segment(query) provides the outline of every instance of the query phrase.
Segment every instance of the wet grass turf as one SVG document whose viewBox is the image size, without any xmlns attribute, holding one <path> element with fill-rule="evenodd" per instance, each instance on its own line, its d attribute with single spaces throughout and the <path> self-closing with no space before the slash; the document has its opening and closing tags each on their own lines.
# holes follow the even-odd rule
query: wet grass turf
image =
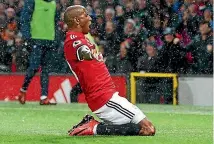
<svg viewBox="0 0 214 144">
<path fill-rule="evenodd" d="M 181 106 L 157 105 L 149 105 L 139 104 L 138 106 L 142 109 L 149 119 L 153 122 L 156 127 L 157 131 L 156 135 L 153 137 L 127 136 L 96 136 L 74 137 L 67 136 L 67 130 L 71 128 L 71 126 L 79 122 L 85 114 L 92 114 L 85 104 L 60 104 L 56 106 L 41 106 L 37 103 L 28 103 L 25 105 L 20 105 L 15 102 L 0 102 L 0 143 L 9 144 L 7 143 L 22 144 L 46 144 L 50 143 L 59 144 L 126 144 L 213 144 L 213 125 L 213 116 L 212 107 Z"/>
</svg>

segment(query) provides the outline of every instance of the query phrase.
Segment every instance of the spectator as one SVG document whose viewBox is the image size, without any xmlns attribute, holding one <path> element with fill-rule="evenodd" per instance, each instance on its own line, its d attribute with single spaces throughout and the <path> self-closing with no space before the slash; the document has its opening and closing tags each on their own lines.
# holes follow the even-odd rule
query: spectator
<svg viewBox="0 0 214 144">
<path fill-rule="evenodd" d="M 203 17 L 204 21 L 208 22 L 211 26 L 213 29 L 213 17 L 212 13 L 210 9 L 206 9 L 204 12 L 204 16 L 203 14 L 204 18 Z"/>
<path fill-rule="evenodd" d="M 169 28 L 166 28 L 163 34 L 164 34 L 164 44 L 162 48 L 158 53 L 157 61 L 156 62 L 157 66 L 153 67 L 156 68 L 158 68 L 158 71 L 161 72 L 178 73 L 184 73 L 186 72 L 185 68 L 186 64 L 185 54 L 186 56 L 185 49 L 181 47 L 179 43 L 179 39 L 175 37 L 175 33 L 173 29 L 168 27 Z"/>
<path fill-rule="evenodd" d="M 58 21 L 58 25 L 60 36 L 63 40 L 65 37 L 66 32 L 67 30 L 67 26 L 64 22 L 64 12 L 61 12 L 60 15 L 60 20 Z"/>
<path fill-rule="evenodd" d="M 162 3 L 166 3 L 164 2 L 159 1 L 161 0 L 150 0 L 152 1 L 147 1 L 147 6 L 149 11 L 148 11 L 150 16 L 152 17 L 150 18 L 154 18 L 157 17 L 161 15 L 162 12 L 163 14 L 164 8 L 163 6 L 162 8 Z"/>
<path fill-rule="evenodd" d="M 97 16 L 101 16 L 102 14 L 102 10 L 100 8 L 96 8 L 94 13 L 96 13 L 93 15 Z"/>
<path fill-rule="evenodd" d="M 196 2 L 197 15 L 202 16 L 203 16 L 204 11 L 206 8 L 206 6 L 204 2 L 205 1 L 199 0 Z"/>
<path fill-rule="evenodd" d="M 178 16 L 179 22 L 182 22 L 184 13 L 186 10 L 186 5 L 184 4 L 183 3 L 180 7 L 178 12 Z"/>
<path fill-rule="evenodd" d="M 5 3 L 7 7 L 15 8 L 13 7 L 17 6 L 14 4 L 16 4 L 15 1 L 16 0 L 6 0 Z"/>
<path fill-rule="evenodd" d="M 105 19 L 106 23 L 108 21 L 114 21 L 115 19 L 114 20 L 115 14 L 115 10 L 112 8 L 107 8 L 105 11 Z"/>
<path fill-rule="evenodd" d="M 163 29 L 167 29 L 165 28 L 169 27 L 169 23 L 170 17 L 168 13 L 164 13 L 163 16 L 162 30 Z"/>
<path fill-rule="evenodd" d="M 111 55 L 107 55 L 105 54 L 104 43 L 102 42 L 100 42 L 99 49 L 100 52 L 102 53 L 104 61 L 106 65 L 106 66 L 108 69 L 110 73 L 115 73 L 116 68 L 114 67 L 116 67 L 115 64 L 115 56 Z"/>
<path fill-rule="evenodd" d="M 213 9 L 213 0 L 208 0 L 204 3 L 206 3 L 206 8 L 212 11 Z"/>
<path fill-rule="evenodd" d="M 100 8 L 100 4 L 99 0 L 94 0 L 92 6 L 94 11 L 95 10 Z"/>
<path fill-rule="evenodd" d="M 51 72 L 64 72 L 62 71 L 58 71 L 59 67 L 63 65 L 64 58 L 62 54 L 63 41 L 67 28 L 63 21 L 64 10 L 71 4 L 76 4 L 85 5 L 91 17 L 93 18 L 90 33 L 98 44 L 102 43 L 106 61 L 113 73 L 115 72 L 115 65 L 113 66 L 111 61 L 114 61 L 116 56 L 119 52 L 121 42 L 125 41 L 129 43 L 129 49 L 127 46 L 127 56 L 132 65 L 132 71 L 138 71 L 137 65 L 138 59 L 144 57 L 146 52 L 146 48 L 144 48 L 148 42 L 155 42 L 158 53 L 158 58 L 162 57 L 160 52 L 164 51 L 166 44 L 163 34 L 164 30 L 168 27 L 175 29 L 176 35 L 173 35 L 174 39 L 179 37 L 178 45 L 180 45 L 182 52 L 184 47 L 190 44 L 191 45 L 196 40 L 196 36 L 201 36 L 201 32 L 199 35 L 199 25 L 201 20 L 209 22 L 209 27 L 213 27 L 213 0 L 196 0 L 198 1 L 186 0 L 182 1 L 178 0 L 137 0 L 133 1 L 129 0 L 122 0 L 118 1 L 110 0 L 106 1 L 92 0 L 88 1 L 78 0 L 57 0 L 56 9 L 57 15 L 60 15 L 61 19 L 56 19 L 58 26 L 56 26 L 58 32 L 57 33 L 57 37 L 58 44 L 56 47 L 55 52 L 51 52 L 50 56 L 57 57 L 52 64 L 47 64 L 52 68 Z M 12 62 L 19 63 L 17 61 L 19 56 L 23 53 L 22 49 L 17 51 L 17 44 L 25 44 L 31 41 L 26 34 L 26 24 L 21 21 L 20 20 L 21 11 L 26 9 L 22 7 L 27 3 L 34 0 L 8 0 L 5 2 L 0 4 L 0 25 L 1 33 L 0 31 L 2 45 L 1 50 L 1 63 L 10 68 Z M 207 57 L 205 56 L 197 56 L 200 50 L 198 48 L 194 48 L 191 58 L 191 51 L 187 52 L 189 62 L 193 62 L 191 67 L 195 67 L 197 60 L 199 61 L 201 57 Z M 17 35 L 21 28 L 22 30 L 24 39 L 20 39 Z M 193 68 L 195 74 L 200 73 L 207 73 L 207 69 L 205 72 L 198 71 Z M 32 47 L 31 45 L 24 45 L 23 47 L 28 49 Z M 17 71 L 24 71 L 25 68 L 19 69 L 17 64 Z M 26 58 L 24 58 L 22 63 L 25 63 Z M 49 0 L 37 0 L 40 1 L 51 1 Z M 179 70 L 178 72 L 183 72 L 183 70 Z M 162 70 L 156 70 L 158 71 L 165 72 Z M 26 57 L 28 55 L 22 54 Z M 171 62 L 165 64 L 170 64 Z"/>
<path fill-rule="evenodd" d="M 21 39 L 21 35 L 17 35 L 15 39 L 15 48 L 13 52 L 13 63 L 15 64 L 16 68 L 16 72 L 25 72 L 27 69 L 28 63 L 29 51 L 26 46 L 25 47 L 22 37 Z"/>
<path fill-rule="evenodd" d="M 139 52 L 141 47 L 141 42 L 140 35 L 138 35 L 136 27 L 136 24 L 133 19 L 129 19 L 125 22 L 124 31 L 123 40 L 125 40 L 130 46 L 128 48 L 128 52 L 127 54 L 130 61 L 132 63 L 133 71 L 136 71 L 137 61 L 139 57 L 140 52 L 139 54 Z"/>
<path fill-rule="evenodd" d="M 1 35 L 3 31 L 6 27 L 6 16 L 4 15 L 0 15 L 0 29 Z"/>
<path fill-rule="evenodd" d="M 90 12 L 88 9 L 89 14 L 92 18 L 92 19 L 97 17 L 95 16 L 100 16 L 102 13 L 102 11 L 100 7 L 100 2 L 98 0 L 94 0 L 96 1 L 93 1 L 92 5 L 91 3 L 92 7 L 88 5 L 87 4 L 86 10 L 89 6 L 90 8 Z"/>
<path fill-rule="evenodd" d="M 4 3 L 0 3 L 0 16 L 5 15 L 5 7 Z"/>
<path fill-rule="evenodd" d="M 191 36 L 189 37 L 193 37 L 197 35 L 198 31 L 199 24 L 201 20 L 201 19 L 202 18 L 197 15 L 196 6 L 195 4 L 191 4 L 188 8 L 189 14 L 187 22 L 187 26 L 188 34 Z"/>
<path fill-rule="evenodd" d="M 153 42 L 158 46 L 156 47 L 159 51 L 159 48 L 160 50 L 163 44 L 162 40 L 161 39 L 161 35 L 159 31 L 158 30 L 154 31 L 156 30 L 149 32 L 148 35 L 148 40 L 149 42 Z"/>
<path fill-rule="evenodd" d="M 105 54 L 107 55 L 111 55 L 116 56 L 119 52 L 119 47 L 118 49 L 120 41 L 120 40 L 117 33 L 115 29 L 115 26 L 113 22 L 109 21 L 107 23 L 106 21 L 105 31 L 104 40 L 106 41 L 105 50 Z"/>
<path fill-rule="evenodd" d="M 105 25 L 103 16 L 96 16 L 96 31 L 99 38 L 100 39 L 104 40 L 105 30 Z"/>
<path fill-rule="evenodd" d="M 149 30 L 151 30 L 153 28 L 152 19 L 153 19 L 152 16 L 153 12 L 152 12 L 150 8 L 149 10 L 149 5 L 147 1 L 145 0 L 138 0 L 137 2 L 138 6 L 139 4 L 137 12 L 135 14 L 136 17 L 139 17 L 140 22 L 140 26 L 145 28 Z"/>
<path fill-rule="evenodd" d="M 24 4 L 24 0 L 19 0 L 18 3 L 18 4 L 15 8 L 16 16 L 19 17 L 20 17 L 21 13 L 21 11 L 23 8 Z"/>
<path fill-rule="evenodd" d="M 92 19 L 92 24 L 90 25 L 91 29 L 90 33 L 93 35 L 96 35 L 97 31 L 97 25 L 96 20 L 96 16 L 91 6 L 89 5 L 87 5 L 86 9 L 88 13 Z"/>
<path fill-rule="evenodd" d="M 136 25 L 135 21 L 132 19 L 127 19 L 126 23 L 125 21 L 124 32 L 124 39 L 129 38 L 137 37 L 136 36 L 137 34 Z"/>
<path fill-rule="evenodd" d="M 65 10 L 70 4 L 69 0 L 59 0 L 60 6 L 61 11 L 65 11 Z M 81 1 L 79 0 L 75 0 L 74 2 Z"/>
<path fill-rule="evenodd" d="M 146 48 L 146 55 L 142 56 L 138 59 L 138 63 L 137 67 L 138 71 L 143 72 L 151 72 L 152 68 L 152 67 L 154 64 L 156 60 L 157 54 L 157 46 L 155 42 L 148 42 Z"/>
<path fill-rule="evenodd" d="M 124 17 L 125 13 L 125 12 L 122 6 L 121 5 L 117 5 L 115 9 L 116 9 L 116 19 L 117 21 L 116 26 L 116 30 L 118 34 L 118 37 L 121 37 L 119 38 L 123 37 L 124 27 L 125 19 L 125 15 Z"/>
<path fill-rule="evenodd" d="M 4 22 L 4 17 L 0 16 L 0 47 L 1 45 L 0 50 L 0 72 L 8 72 L 10 71 L 9 68 L 6 56 L 8 55 L 7 52 L 8 54 L 8 50 L 7 41 L 2 38 L 2 35 L 3 29 L 6 25 L 5 20 Z"/>
<path fill-rule="evenodd" d="M 213 35 L 211 25 L 206 21 L 202 21 L 200 25 L 200 34 L 195 37 L 194 38 L 192 42 L 187 46 L 187 50 L 190 52 L 191 52 L 193 59 L 192 69 L 194 74 L 212 74 L 213 72 Z"/>
<path fill-rule="evenodd" d="M 184 11 L 183 15 L 182 16 L 182 20 L 178 26 L 176 30 L 176 32 L 182 36 L 182 39 L 180 40 L 180 44 L 184 47 L 190 43 L 191 42 L 191 38 L 188 33 L 187 26 L 187 22 L 189 15 L 187 11 Z"/>
<path fill-rule="evenodd" d="M 108 0 L 104 1 L 104 2 L 107 8 L 113 8 L 117 5 L 117 1 L 115 0 Z"/>
<path fill-rule="evenodd" d="M 14 44 L 15 36 L 15 32 L 14 31 L 9 29 L 5 29 L 2 33 L 2 39 L 4 39 L 7 43 L 8 46 L 13 46 Z"/>
<path fill-rule="evenodd" d="M 16 14 L 14 9 L 13 8 L 9 8 L 6 10 L 7 22 L 7 28 L 12 31 L 16 31 L 18 26 L 17 27 L 17 22 L 15 17 L 16 15 L 14 14 Z"/>
<path fill-rule="evenodd" d="M 87 4 L 86 9 L 88 13 L 92 18 L 93 20 L 94 17 L 93 10 L 91 6 L 89 4 L 88 6 Z"/>
<path fill-rule="evenodd" d="M 124 73 L 126 74 L 132 71 L 132 67 L 131 63 L 128 58 L 127 53 L 127 49 L 129 46 L 129 44 L 125 41 L 121 43 L 120 46 L 120 52 L 116 57 L 115 63 L 116 67 L 116 73 Z"/>
<path fill-rule="evenodd" d="M 7 41 L 5 40 L 5 36 L 6 20 L 6 16 L 4 12 L 5 11 L 5 7 L 3 3 L 0 3 L 0 47 L 1 45 L 0 50 L 0 71 L 3 72 L 1 71 L 5 72 L 9 72 L 10 71 L 9 68 L 7 60 L 6 56 L 7 57 L 8 55 L 8 50 Z"/>
<path fill-rule="evenodd" d="M 0 26 L 1 38 L 4 31 L 7 27 L 7 24 L 6 15 L 3 14 L 2 16 L 0 13 Z"/>
<path fill-rule="evenodd" d="M 125 12 L 126 10 L 125 17 L 127 19 L 132 19 L 134 15 L 135 1 L 129 1 L 125 3 Z"/>
<path fill-rule="evenodd" d="M 73 0 L 73 5 L 82 5 L 82 1 L 80 0 Z"/>
<path fill-rule="evenodd" d="M 2 13 L 2 15 L 0 15 L 1 29 L 1 37 L 5 42 L 6 40 L 7 45 L 10 46 L 14 44 L 14 39 L 15 33 L 14 28 L 16 28 L 16 26 L 14 27 L 13 23 L 9 23 L 9 21 L 7 21 L 7 17 L 5 13 Z"/>
<path fill-rule="evenodd" d="M 54 52 L 59 43 L 57 35 L 58 34 L 57 29 L 57 23 L 59 20 L 59 15 L 57 12 L 56 2 L 53 0 L 26 0 L 22 13 L 21 20 L 22 24 L 21 31 L 23 38 L 28 44 L 31 48 L 31 54 L 29 64 L 22 87 L 18 96 L 18 99 L 21 104 L 25 104 L 26 96 L 27 89 L 32 79 L 38 70 L 41 64 L 41 90 L 40 105 L 47 105 L 56 104 L 50 102 L 47 97 L 48 95 L 49 73 L 49 62 L 51 59 L 51 53 Z M 45 9 L 40 9 L 41 6 Z"/>
<path fill-rule="evenodd" d="M 178 18 L 179 19 L 177 12 L 178 14 L 178 10 L 180 6 L 180 2 L 175 0 L 165 0 L 166 2 L 165 15 L 167 19 L 168 17 L 167 22 L 167 23 L 166 27 L 163 28 L 169 27 L 173 27 L 176 28 L 178 26 L 179 22 Z"/>
</svg>

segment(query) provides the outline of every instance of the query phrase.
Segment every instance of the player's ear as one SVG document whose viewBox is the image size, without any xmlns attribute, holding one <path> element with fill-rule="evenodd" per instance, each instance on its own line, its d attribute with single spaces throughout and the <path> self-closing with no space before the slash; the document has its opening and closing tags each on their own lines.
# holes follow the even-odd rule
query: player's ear
<svg viewBox="0 0 214 144">
<path fill-rule="evenodd" d="M 80 24 L 80 20 L 79 19 L 75 17 L 74 20 L 74 21 L 78 26 Z"/>
</svg>

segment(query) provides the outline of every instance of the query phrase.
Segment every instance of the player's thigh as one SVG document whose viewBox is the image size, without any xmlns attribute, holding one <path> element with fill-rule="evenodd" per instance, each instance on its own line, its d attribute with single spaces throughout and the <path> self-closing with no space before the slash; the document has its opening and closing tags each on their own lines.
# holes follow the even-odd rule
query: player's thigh
<svg viewBox="0 0 214 144">
<path fill-rule="evenodd" d="M 97 115 L 97 117 L 104 121 L 104 123 L 111 124 L 119 125 L 129 123 L 131 122 L 131 117 L 126 115 L 127 114 L 123 115 L 125 114 L 120 110 L 115 109 L 115 108 L 110 106 L 104 105 L 102 108 L 97 111 L 93 112 Z"/>
<path fill-rule="evenodd" d="M 147 117 L 145 115 L 136 105 L 134 105 L 127 100 L 126 98 L 122 97 L 117 94 L 118 95 L 114 95 L 110 101 L 107 103 L 112 104 L 116 105 L 116 104 L 122 109 L 126 109 L 124 110 L 128 113 L 125 114 L 128 114 L 133 117 L 130 118 L 132 118 L 130 122 L 133 123 L 137 124 L 142 120 Z"/>
<path fill-rule="evenodd" d="M 98 110 L 94 112 L 97 116 L 105 122 L 118 125 L 122 124 L 133 123 L 137 124 L 146 117 L 140 109 L 128 101 L 126 98 L 122 97 L 119 96 L 118 93 L 115 93 L 111 99 L 102 107 Z"/>
</svg>

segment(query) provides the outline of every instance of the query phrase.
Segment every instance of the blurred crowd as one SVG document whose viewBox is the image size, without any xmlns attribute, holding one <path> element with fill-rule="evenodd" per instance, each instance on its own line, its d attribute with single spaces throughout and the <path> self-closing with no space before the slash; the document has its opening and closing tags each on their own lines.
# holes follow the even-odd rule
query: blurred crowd
<svg viewBox="0 0 214 144">
<path fill-rule="evenodd" d="M 132 71 L 145 72 L 168 72 L 184 74 L 213 74 L 213 0 L 108 0 L 104 1 L 98 0 L 57 0 L 57 10 L 59 14 L 58 28 L 60 36 L 60 43 L 56 50 L 52 55 L 53 61 L 50 65 L 50 71 L 57 73 L 70 73 L 69 69 L 64 59 L 63 50 L 63 43 L 67 29 L 67 25 L 63 23 L 64 12 L 67 7 L 74 4 L 79 4 L 84 5 L 87 9 L 89 14 L 92 18 L 92 22 L 90 36 L 92 36 L 100 51 L 104 55 L 104 60 L 108 68 L 111 73 L 128 73 Z M 21 12 L 24 5 L 24 0 L 0 0 L 0 71 L 15 72 L 25 72 L 28 66 L 28 60 L 31 49 L 22 37 L 22 33 L 19 31 L 22 24 L 20 21 Z"/>
</svg>

